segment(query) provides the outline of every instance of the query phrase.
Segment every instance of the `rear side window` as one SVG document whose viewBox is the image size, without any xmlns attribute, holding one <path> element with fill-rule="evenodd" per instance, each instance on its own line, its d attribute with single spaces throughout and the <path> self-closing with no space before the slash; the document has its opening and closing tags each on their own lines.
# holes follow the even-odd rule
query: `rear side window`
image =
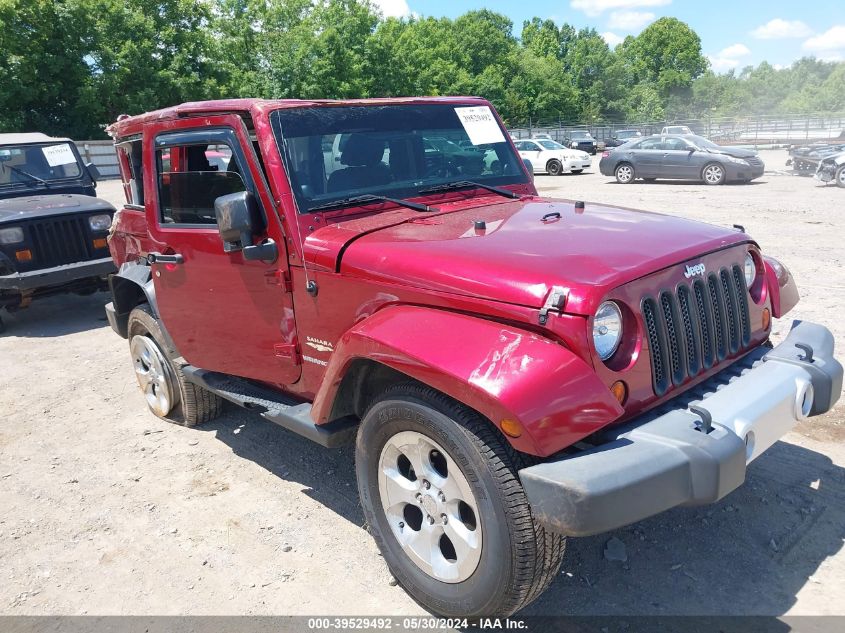
<svg viewBox="0 0 845 633">
<path fill-rule="evenodd" d="M 635 146 L 635 149 L 646 150 L 658 150 L 663 149 L 662 139 L 658 138 L 652 139 L 647 139 L 641 142 Z"/>
<path fill-rule="evenodd" d="M 163 224 L 216 225 L 214 202 L 220 196 L 247 190 L 240 170 L 229 146 L 224 144 L 186 144 L 162 148 L 155 151 L 158 176 L 160 220 Z"/>
</svg>

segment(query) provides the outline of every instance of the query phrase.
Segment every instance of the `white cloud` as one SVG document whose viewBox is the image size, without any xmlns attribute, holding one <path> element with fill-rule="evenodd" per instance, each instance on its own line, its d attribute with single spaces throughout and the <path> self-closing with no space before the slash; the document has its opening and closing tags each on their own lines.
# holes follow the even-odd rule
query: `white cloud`
<svg viewBox="0 0 845 633">
<path fill-rule="evenodd" d="M 745 44 L 738 43 L 727 47 L 715 55 L 709 55 L 708 58 L 714 70 L 719 71 L 726 71 L 739 66 L 742 62 L 740 58 L 744 57 L 752 53 Z"/>
<path fill-rule="evenodd" d="M 751 52 L 746 46 L 740 43 L 738 43 L 725 48 L 721 52 L 720 50 L 719 57 L 741 57 L 749 55 Z"/>
<path fill-rule="evenodd" d="M 379 9 L 385 17 L 405 17 L 410 16 L 411 12 L 406 0 L 372 0 L 373 4 Z"/>
<path fill-rule="evenodd" d="M 625 31 L 633 31 L 638 30 L 655 19 L 655 14 L 650 12 L 624 11 L 615 11 L 610 14 L 608 26 L 612 29 L 617 29 Z"/>
<path fill-rule="evenodd" d="M 753 30 L 750 35 L 758 39 L 782 39 L 806 37 L 812 34 L 812 29 L 806 24 L 799 20 L 795 20 L 791 21 L 778 18 L 775 18 Z"/>
<path fill-rule="evenodd" d="M 672 0 L 571 0 L 570 5 L 573 9 L 582 11 L 587 15 L 593 17 L 600 15 L 608 10 L 621 9 L 628 9 L 663 6 L 671 4 Z"/>
<path fill-rule="evenodd" d="M 803 44 L 804 49 L 810 51 L 828 53 L 842 51 L 845 47 L 845 25 L 836 25 L 823 33 L 807 39 Z"/>
<path fill-rule="evenodd" d="M 612 32 L 606 32 L 601 34 L 602 39 L 603 38 L 610 48 L 613 48 L 624 41 L 624 38 Z"/>
</svg>

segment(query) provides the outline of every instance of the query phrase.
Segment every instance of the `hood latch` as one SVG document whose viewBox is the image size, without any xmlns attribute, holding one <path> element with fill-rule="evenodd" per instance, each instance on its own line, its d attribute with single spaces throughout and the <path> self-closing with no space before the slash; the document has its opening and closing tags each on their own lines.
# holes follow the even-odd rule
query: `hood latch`
<svg viewBox="0 0 845 633">
<path fill-rule="evenodd" d="M 538 317 L 539 325 L 543 326 L 547 324 L 549 312 L 553 310 L 558 312 L 562 311 L 565 304 L 567 289 L 557 286 L 553 286 L 542 308 L 540 309 Z"/>
</svg>

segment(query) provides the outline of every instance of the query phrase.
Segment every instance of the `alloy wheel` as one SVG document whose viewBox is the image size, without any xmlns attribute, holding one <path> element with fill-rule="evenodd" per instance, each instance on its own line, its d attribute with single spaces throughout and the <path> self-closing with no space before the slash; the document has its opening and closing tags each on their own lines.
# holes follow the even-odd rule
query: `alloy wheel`
<svg viewBox="0 0 845 633">
<path fill-rule="evenodd" d="M 704 176 L 705 179 L 708 184 L 717 184 L 721 182 L 724 176 L 724 172 L 723 168 L 717 165 L 710 165 L 705 169 Z"/>
<path fill-rule="evenodd" d="M 149 336 L 137 335 L 132 338 L 130 346 L 130 352 L 137 380 L 151 410 L 158 416 L 167 416 L 175 405 L 178 392 L 175 388 L 175 382 L 168 364 L 155 342 Z"/>
<path fill-rule="evenodd" d="M 482 533 L 477 502 L 467 479 L 457 464 L 436 441 L 416 431 L 402 431 L 391 437 L 383 448 L 379 459 L 378 484 L 382 508 L 393 533 L 406 555 L 424 572 L 437 580 L 448 583 L 459 583 L 470 577 L 478 567 L 482 548 Z"/>
</svg>

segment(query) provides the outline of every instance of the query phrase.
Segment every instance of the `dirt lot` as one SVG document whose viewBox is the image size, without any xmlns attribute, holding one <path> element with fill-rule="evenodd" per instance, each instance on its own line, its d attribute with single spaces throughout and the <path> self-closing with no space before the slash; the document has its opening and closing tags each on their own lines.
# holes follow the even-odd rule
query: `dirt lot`
<svg viewBox="0 0 845 633">
<path fill-rule="evenodd" d="M 127 344 L 109 330 L 101 307 L 108 299 L 102 295 L 49 299 L 9 318 L 0 345 L 0 614 L 421 614 L 400 587 L 391 586 L 389 572 L 364 529 L 355 486 L 351 450 L 327 451 L 234 407 L 220 419 L 196 431 L 170 426 L 147 413 L 128 360 Z M 841 551 L 845 532 L 845 424 L 842 407 L 801 427 L 752 465 L 747 484 L 713 507 L 677 510 L 608 535 L 570 541 L 560 577 L 527 614 L 845 614 L 845 554 Z M 742 223 L 767 251 L 791 266 L 803 296 L 792 317 L 817 320 L 831 327 L 845 346 L 844 190 L 773 171 L 752 185 L 709 188 L 694 183 L 614 184 L 596 172 L 590 174 L 536 179 L 545 194 L 590 201 L 663 211 L 718 224 Z M 602 554 L 611 536 L 624 542 L 628 562 L 610 562 Z M 783 168 L 785 152 L 764 152 L 764 160 L 775 170 Z M 113 182 L 101 185 L 101 195 L 118 201 L 121 189 Z M 789 322 L 780 322 L 775 329 L 781 336 Z"/>
</svg>

